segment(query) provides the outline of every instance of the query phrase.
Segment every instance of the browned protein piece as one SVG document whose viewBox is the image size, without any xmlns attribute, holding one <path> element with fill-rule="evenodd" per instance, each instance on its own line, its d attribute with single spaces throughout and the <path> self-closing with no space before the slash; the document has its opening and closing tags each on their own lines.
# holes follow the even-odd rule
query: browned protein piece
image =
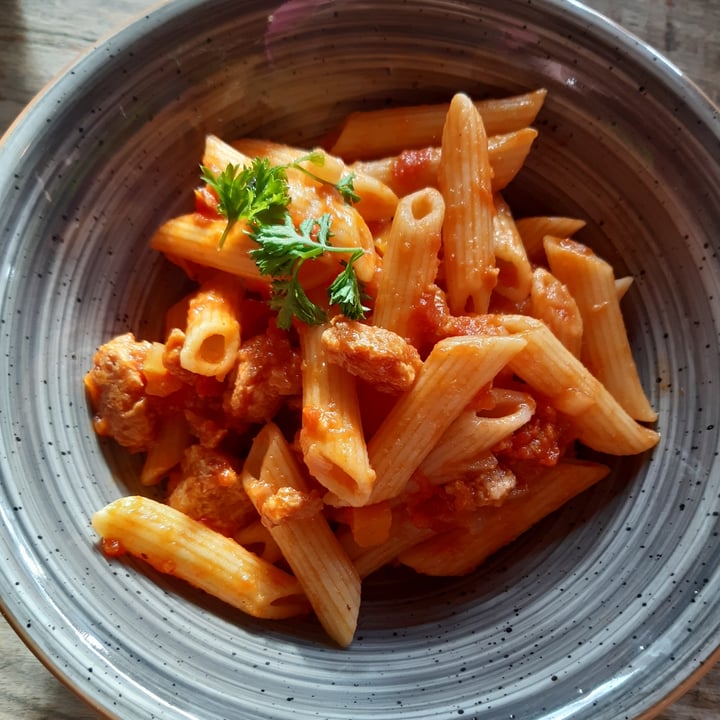
<svg viewBox="0 0 720 720">
<path fill-rule="evenodd" d="M 292 346 L 287 333 L 271 326 L 264 334 L 254 336 L 243 343 L 239 350 L 237 364 L 229 378 L 229 386 L 224 399 L 224 411 L 236 421 L 255 423 L 268 421 L 276 414 L 284 399 L 288 397 L 302 394 L 301 364 L 299 351 Z"/>
<path fill-rule="evenodd" d="M 262 502 L 260 510 L 263 524 L 267 527 L 277 526 L 289 521 L 309 519 L 322 512 L 324 502 L 316 491 L 306 492 L 286 485 L 270 495 Z"/>
<path fill-rule="evenodd" d="M 451 481 L 443 487 L 446 493 L 453 498 L 456 512 L 473 512 L 483 506 L 501 506 L 516 488 L 517 482 L 515 475 L 511 470 L 501 466 L 493 455 L 489 454 L 486 458 L 478 461 L 471 467 L 467 477 Z"/>
<path fill-rule="evenodd" d="M 322 345 L 329 362 L 342 366 L 350 373 L 368 382 L 381 392 L 392 393 L 399 393 L 411 388 L 422 365 L 420 354 L 414 347 L 398 334 L 386 329 L 343 318 L 334 318 L 331 324 L 322 334 Z"/>
<path fill-rule="evenodd" d="M 145 381 L 142 368 L 151 343 L 147 341 L 137 341 L 131 332 L 118 336 L 101 346 L 94 355 L 92 368 L 84 378 L 94 413 L 93 425 L 96 432 L 102 436 L 111 436 L 120 444 L 132 452 L 144 451 L 154 439 L 154 414 L 151 403 L 145 392 Z"/>
<path fill-rule="evenodd" d="M 163 357 L 163 365 L 171 375 L 175 376 L 182 382 L 189 385 L 193 384 L 195 380 L 195 374 L 181 366 L 180 355 L 184 345 L 185 339 L 185 333 L 178 328 L 173 328 L 170 332 L 165 343 L 165 349 Z"/>
<path fill-rule="evenodd" d="M 169 493 L 168 502 L 170 506 L 199 521 L 217 531 L 229 536 L 236 533 L 258 514 L 244 490 L 241 478 L 235 468 L 235 462 L 232 457 L 218 450 L 196 444 L 189 446 L 186 450 L 180 466 L 181 478 Z"/>
</svg>

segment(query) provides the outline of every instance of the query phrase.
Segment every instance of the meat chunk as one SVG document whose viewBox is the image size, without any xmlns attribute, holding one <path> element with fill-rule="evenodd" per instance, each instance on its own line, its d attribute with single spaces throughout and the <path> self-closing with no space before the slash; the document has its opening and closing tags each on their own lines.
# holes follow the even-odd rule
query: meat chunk
<svg viewBox="0 0 720 720">
<path fill-rule="evenodd" d="M 445 485 L 444 489 L 448 496 L 452 497 L 455 513 L 472 512 L 483 506 L 501 506 L 516 487 L 517 481 L 513 472 L 501 466 L 493 455 L 489 455 L 473 469 L 472 473 L 466 478 L 452 481 Z"/>
<path fill-rule="evenodd" d="M 389 330 L 342 318 L 335 318 L 330 326 L 322 333 L 322 345 L 329 361 L 343 367 L 349 372 L 372 384 L 378 390 L 388 393 L 398 393 L 409 389 L 415 381 L 416 376 L 422 365 L 422 360 L 417 350 L 400 336 Z"/>
<path fill-rule="evenodd" d="M 181 479 L 169 494 L 168 504 L 191 517 L 224 534 L 230 536 L 236 533 L 256 515 L 254 508 L 244 489 L 231 457 L 219 451 L 196 444 L 187 448 L 181 463 Z"/>
<path fill-rule="evenodd" d="M 281 524 L 290 520 L 298 520 L 311 518 L 321 512 L 323 507 L 323 501 L 315 491 L 304 492 L 292 487 L 282 487 L 265 499 L 262 505 L 261 511 L 263 523 L 266 527 L 270 527 Z"/>
<path fill-rule="evenodd" d="M 499 507 L 510 498 L 517 488 L 517 478 L 512 470 L 500 464 L 492 454 L 488 455 L 469 466 L 463 476 L 442 485 L 434 485 L 416 475 L 414 480 L 418 488 L 406 498 L 406 502 L 412 521 L 419 527 L 429 527 L 439 531 L 454 527 L 473 518 L 478 509 L 487 506 Z"/>
<path fill-rule="evenodd" d="M 513 461 L 522 460 L 536 462 L 544 466 L 554 466 L 564 453 L 569 439 L 567 435 L 567 423 L 553 407 L 544 402 L 538 402 L 535 413 L 529 422 L 519 428 L 495 447 L 494 451 L 498 456 Z"/>
<path fill-rule="evenodd" d="M 238 353 L 238 361 L 235 370 L 230 378 L 229 388 L 224 397 L 224 410 L 234 421 L 255 423 L 268 421 L 274 416 L 285 398 L 301 394 L 302 388 L 300 354 L 290 343 L 287 333 L 271 326 L 264 334 L 251 338 L 242 345 Z"/>
<path fill-rule="evenodd" d="M 92 368 L 85 377 L 85 383 L 95 415 L 93 420 L 95 431 L 100 435 L 114 437 L 117 442 L 132 452 L 145 451 L 154 437 L 154 415 L 151 402 L 145 392 L 145 380 L 142 373 L 143 364 L 152 343 L 145 341 L 137 341 L 131 332 L 116 337 L 100 347 L 95 354 Z"/>
</svg>

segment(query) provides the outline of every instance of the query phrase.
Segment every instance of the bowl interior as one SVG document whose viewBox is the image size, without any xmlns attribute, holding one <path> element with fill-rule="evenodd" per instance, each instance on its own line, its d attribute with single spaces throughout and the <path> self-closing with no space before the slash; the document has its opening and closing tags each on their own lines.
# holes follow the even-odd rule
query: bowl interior
<svg viewBox="0 0 720 720">
<path fill-rule="evenodd" d="M 0 302 L 3 384 L 0 388 L 2 593 L 6 613 L 44 660 L 92 704 L 115 716 L 305 718 L 481 717 L 629 718 L 656 707 L 676 683 L 696 671 L 718 644 L 718 396 L 718 239 L 720 235 L 720 145 L 714 108 L 660 57 L 577 3 L 500 1 L 400 3 L 291 0 L 278 7 L 262 2 L 178 0 L 158 9 L 93 50 L 33 104 L 0 145 L 0 229 L 4 294 Z M 128 329 L 145 338 L 158 336 L 160 311 L 182 292 L 182 277 L 146 245 L 159 222 L 191 207 L 205 133 L 231 139 L 251 134 L 308 146 L 318 141 L 351 110 L 448 99 L 457 90 L 482 98 L 541 88 L 550 91 L 537 124 L 540 135 L 525 168 L 506 194 L 518 217 L 534 213 L 579 216 L 589 223 L 579 236 L 635 281 L 623 305 L 638 368 L 660 420 L 661 445 L 648 457 L 615 460 L 613 476 L 550 517 L 468 577 L 439 581 L 386 570 L 366 583 L 357 640 L 347 652 L 330 647 L 318 626 L 257 622 L 131 562 L 109 563 L 98 550 L 88 517 L 106 502 L 136 489 L 137 460 L 94 437 L 81 380 L 99 343 Z"/>
</svg>

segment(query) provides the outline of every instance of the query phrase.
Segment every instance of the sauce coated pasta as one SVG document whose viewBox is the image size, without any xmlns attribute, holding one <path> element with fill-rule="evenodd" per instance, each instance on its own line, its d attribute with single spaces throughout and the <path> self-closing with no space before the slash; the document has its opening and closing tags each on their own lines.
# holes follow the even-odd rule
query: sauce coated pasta
<svg viewBox="0 0 720 720">
<path fill-rule="evenodd" d="M 278 619 L 313 613 L 339 646 L 350 646 L 357 626 L 362 580 L 385 565 L 401 564 L 428 575 L 464 575 L 556 508 L 609 474 L 606 464 L 579 459 L 579 444 L 602 453 L 623 455 L 647 452 L 659 441 L 658 433 L 646 425 L 656 419 L 637 374 L 619 305 L 628 283 L 574 235 L 584 224 L 581 219 L 548 216 L 516 219 L 501 193 L 521 168 L 537 133 L 531 126 L 546 96 L 540 90 L 513 98 L 476 102 L 460 92 L 447 104 L 352 114 L 339 130 L 331 148 L 310 151 L 254 138 L 230 143 L 209 135 L 193 212 L 164 222 L 150 244 L 186 271 L 196 288 L 166 312 L 163 338 L 142 339 L 128 332 L 101 345 L 85 378 L 96 432 L 145 457 L 140 479 L 161 501 L 139 495 L 117 499 L 95 513 L 93 523 L 107 555 L 133 554 L 256 617 Z"/>
</svg>

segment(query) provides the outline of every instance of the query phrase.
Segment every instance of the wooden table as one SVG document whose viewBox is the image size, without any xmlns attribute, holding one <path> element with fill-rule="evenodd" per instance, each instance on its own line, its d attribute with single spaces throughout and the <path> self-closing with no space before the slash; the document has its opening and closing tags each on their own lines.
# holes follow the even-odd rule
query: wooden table
<svg viewBox="0 0 720 720">
<path fill-rule="evenodd" d="M 149 7 L 147 0 L 113 0 L 109 2 L 94 0 L 0 0 L 0 134 L 4 131 L 29 100 L 57 73 L 91 43 Z M 720 0 L 586 0 L 587 4 L 610 17 L 661 51 L 683 69 L 716 103 L 720 103 Z M 4 620 L 0 617 L 0 720 L 31 720 L 52 719 L 97 720 L 97 716 L 49 673 L 28 650 Z M 658 717 L 662 720 L 715 720 L 720 717 L 720 669 L 718 665 Z"/>
</svg>

